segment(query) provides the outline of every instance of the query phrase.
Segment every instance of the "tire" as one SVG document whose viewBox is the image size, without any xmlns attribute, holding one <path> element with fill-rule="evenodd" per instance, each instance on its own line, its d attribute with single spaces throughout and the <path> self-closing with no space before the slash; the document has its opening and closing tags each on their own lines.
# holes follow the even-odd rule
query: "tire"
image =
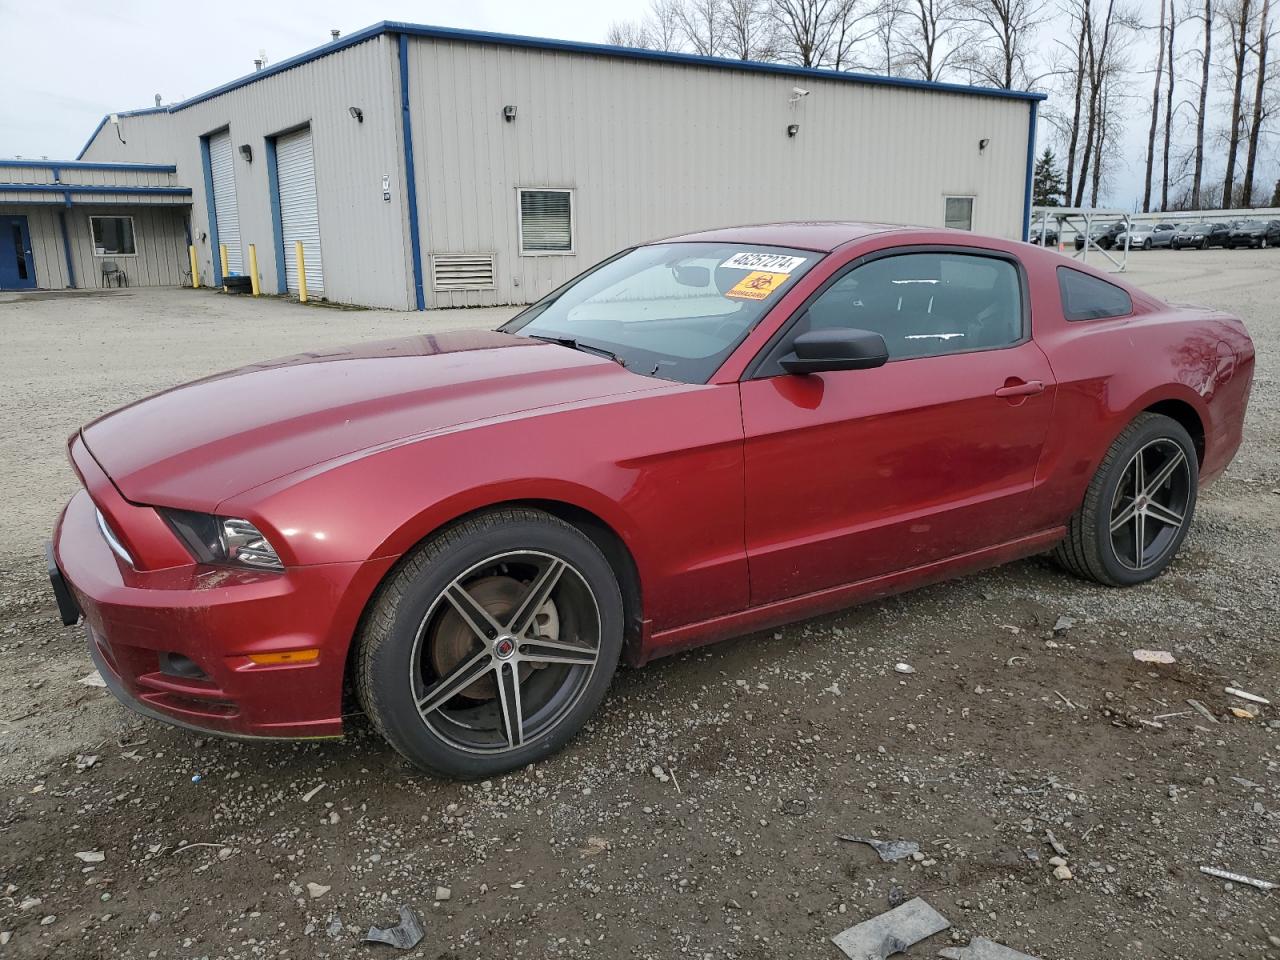
<svg viewBox="0 0 1280 960">
<path fill-rule="evenodd" d="M 1148 251 L 1153 248 L 1152 240 L 1148 239 L 1143 243 L 1142 248 L 1143 250 Z"/>
<path fill-rule="evenodd" d="M 1193 520 L 1198 484 L 1198 461 L 1192 438 L 1179 423 L 1160 414 L 1144 413 L 1135 418 L 1113 442 L 1088 487 L 1082 504 L 1069 520 L 1067 536 L 1054 550 L 1055 560 L 1073 575 L 1109 586 L 1131 586 L 1148 581 L 1162 574 L 1177 553 Z M 1133 464 L 1141 451 L 1147 483 L 1159 479 L 1161 468 L 1173 463 L 1168 479 L 1148 495 L 1147 509 L 1161 512 L 1161 517 L 1135 510 L 1139 499 L 1133 496 Z M 1140 556 L 1134 548 L 1138 532 L 1142 532 L 1144 549 Z M 1121 521 L 1113 530 L 1113 521 Z"/>
<path fill-rule="evenodd" d="M 474 515 L 439 531 L 404 558 L 376 595 L 362 623 L 354 666 L 356 695 L 378 732 L 411 763 L 431 775 L 467 780 L 486 779 L 546 758 L 567 744 L 596 710 L 607 691 L 622 649 L 625 613 L 616 576 L 599 548 L 577 528 L 544 512 L 526 508 L 503 508 Z M 434 695 L 440 703 L 420 709 Z M 461 610 L 470 608 L 472 629 Z M 535 589 L 551 582 L 544 595 Z"/>
<path fill-rule="evenodd" d="M 1209 241 L 1207 237 L 1201 242 L 1201 249 L 1206 251 L 1209 247 Z"/>
<path fill-rule="evenodd" d="M 1269 245 L 1268 239 L 1264 235 L 1260 240 L 1258 245 L 1260 249 L 1267 249 Z"/>
</svg>

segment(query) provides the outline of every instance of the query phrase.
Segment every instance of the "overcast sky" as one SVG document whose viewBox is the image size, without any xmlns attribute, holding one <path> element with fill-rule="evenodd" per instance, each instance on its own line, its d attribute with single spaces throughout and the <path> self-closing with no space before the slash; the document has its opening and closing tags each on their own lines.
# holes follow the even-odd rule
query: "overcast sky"
<svg viewBox="0 0 1280 960">
<path fill-rule="evenodd" d="M 108 3 L 85 0 L 0 0 L 0 124 L 0 157 L 74 158 L 105 113 L 152 106 L 157 93 L 167 103 L 182 100 L 249 72 L 261 48 L 272 63 L 327 42 L 332 27 L 346 34 L 383 19 L 601 42 L 612 20 L 642 17 L 648 0 L 557 0 L 535 3 L 524 0 L 469 0 L 465 2 L 386 0 L 365 4 L 333 0 L 228 0 L 203 7 L 158 0 L 118 0 Z M 1125 167 L 1116 171 L 1109 201 L 1127 207 L 1139 196 L 1145 156 L 1145 124 L 1140 103 L 1130 113 Z M 1149 78 L 1134 78 L 1134 96 L 1149 99 Z M 1157 0 L 1142 0 L 1141 6 L 1157 10 Z"/>
</svg>

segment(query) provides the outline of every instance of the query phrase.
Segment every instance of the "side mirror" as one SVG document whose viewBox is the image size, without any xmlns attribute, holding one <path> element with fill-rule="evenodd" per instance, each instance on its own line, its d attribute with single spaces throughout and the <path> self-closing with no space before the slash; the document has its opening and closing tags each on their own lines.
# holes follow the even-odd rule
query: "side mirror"
<svg viewBox="0 0 1280 960">
<path fill-rule="evenodd" d="M 875 368 L 884 365 L 889 359 L 886 343 L 879 333 L 857 329 L 836 328 L 810 331 L 797 337 L 792 344 L 792 351 L 780 359 L 780 364 L 789 374 L 808 374 L 832 371 Z"/>
</svg>

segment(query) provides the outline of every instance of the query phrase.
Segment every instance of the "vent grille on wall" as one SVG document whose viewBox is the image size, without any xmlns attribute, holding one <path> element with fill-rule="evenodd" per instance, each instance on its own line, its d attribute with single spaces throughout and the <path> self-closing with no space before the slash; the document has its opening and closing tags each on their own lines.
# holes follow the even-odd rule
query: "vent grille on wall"
<svg viewBox="0 0 1280 960">
<path fill-rule="evenodd" d="M 436 254 L 431 257 L 432 267 L 432 288 L 440 291 L 461 290 L 487 290 L 496 288 L 494 254 Z"/>
</svg>

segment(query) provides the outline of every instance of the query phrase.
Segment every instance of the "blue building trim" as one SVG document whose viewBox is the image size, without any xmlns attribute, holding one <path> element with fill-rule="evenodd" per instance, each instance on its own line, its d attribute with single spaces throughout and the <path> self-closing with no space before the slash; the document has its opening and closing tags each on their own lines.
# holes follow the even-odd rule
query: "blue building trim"
<svg viewBox="0 0 1280 960">
<path fill-rule="evenodd" d="M 408 206 L 408 213 L 416 309 L 420 311 L 426 309 L 425 302 L 420 230 L 414 160 L 409 87 L 408 36 L 402 33 L 398 37 L 402 119 L 402 134 L 404 149 L 406 202 Z"/>
<path fill-rule="evenodd" d="M 184 187 L 162 186 L 128 186 L 67 184 L 62 182 L 43 184 L 0 184 L 0 193 L 61 193 L 65 195 L 78 194 L 145 195 L 160 196 L 192 196 L 192 189 Z"/>
<path fill-rule="evenodd" d="M 496 45 L 713 68 L 718 69 L 922 90 L 1009 99 L 1036 101 L 1045 99 L 1046 95 L 1038 93 L 856 73 L 833 70 L 622 47 L 610 45 L 387 21 L 383 21 L 224 84 L 175 105 L 117 113 L 122 118 L 161 112 L 178 112 L 229 92 L 323 58 L 384 34 Z M 82 157 L 107 123 L 110 117 L 104 117 L 76 159 Z"/>
<path fill-rule="evenodd" d="M 276 137 L 270 136 L 265 138 L 266 167 L 269 190 L 269 199 L 271 211 L 277 275 L 277 292 L 282 295 L 288 294 L 287 277 L 278 176 Z"/>
<path fill-rule="evenodd" d="M 1031 216 L 1034 176 L 1037 117 L 1038 101 L 1032 101 L 1029 105 L 1029 113 L 1025 191 L 1022 230 L 1022 240 L 1028 240 L 1031 222 Z"/>
<path fill-rule="evenodd" d="M 0 168 L 20 168 L 51 169 L 56 178 L 61 170 L 96 170 L 129 171 L 165 173 L 176 173 L 176 165 L 172 165 L 136 162 L 105 162 L 26 160 L 0 160 Z"/>
<path fill-rule="evenodd" d="M 212 174 L 208 135 L 200 137 L 201 159 L 202 163 L 206 205 L 209 224 L 209 236 L 211 243 L 211 251 L 212 269 L 215 288 L 222 285 L 219 245 Z"/>
<path fill-rule="evenodd" d="M 65 210 L 59 209 L 58 214 L 59 223 L 67 270 L 68 284 L 71 289 L 77 289 L 77 283 L 69 234 L 66 219 Z"/>
</svg>

